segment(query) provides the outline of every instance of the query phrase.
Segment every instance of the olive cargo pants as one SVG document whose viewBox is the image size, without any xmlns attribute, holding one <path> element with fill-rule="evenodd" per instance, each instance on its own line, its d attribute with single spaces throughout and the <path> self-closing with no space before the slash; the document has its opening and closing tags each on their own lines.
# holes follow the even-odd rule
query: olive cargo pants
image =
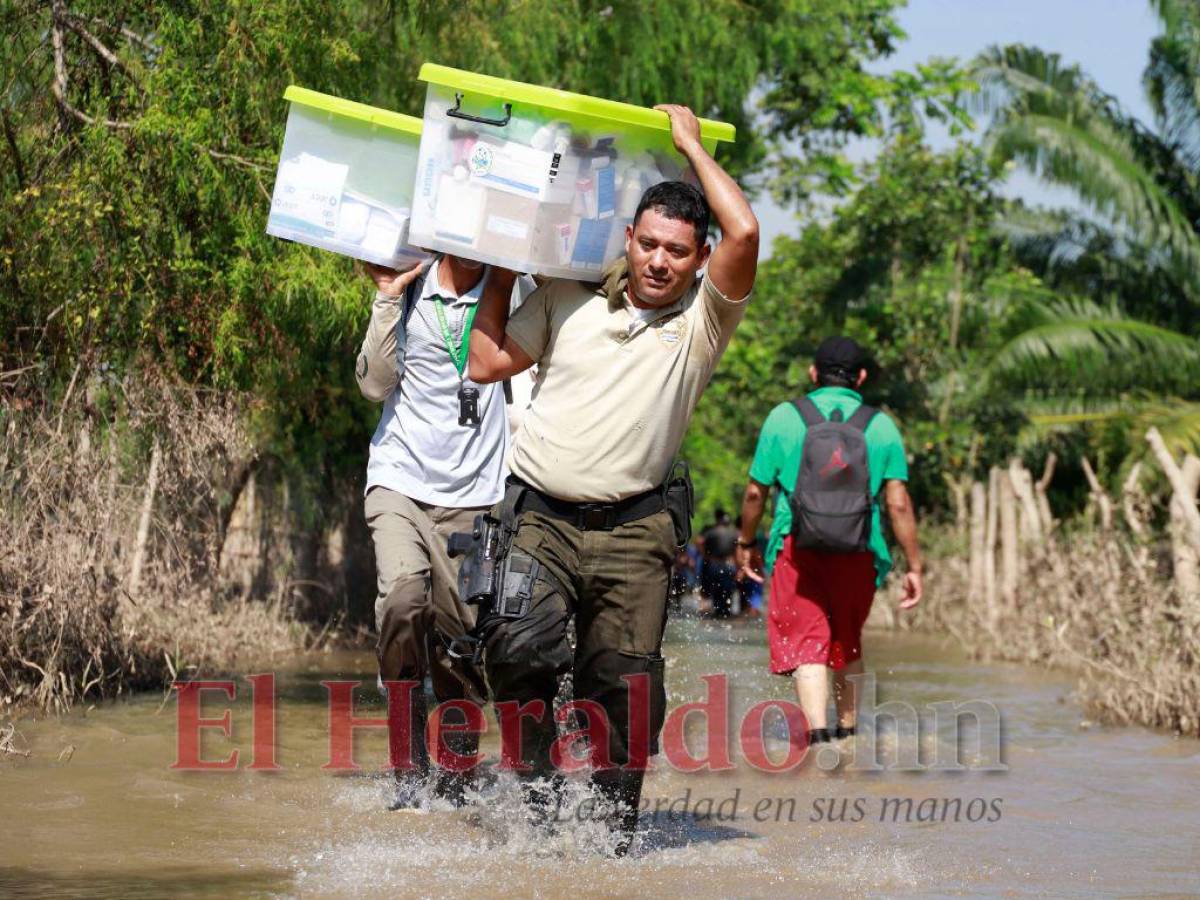
<svg viewBox="0 0 1200 900">
<path fill-rule="evenodd" d="M 617 766 L 654 754 L 665 716 L 664 662 L 661 653 L 675 541 L 671 517 L 665 510 L 609 530 L 580 530 L 572 523 L 531 511 L 521 512 L 510 554 L 526 554 L 542 564 L 552 577 L 536 581 L 529 610 L 523 617 L 486 623 L 486 669 L 495 702 L 543 700 L 547 712 L 541 721 L 522 719 L 520 757 L 536 776 L 550 773 L 550 750 L 556 736 L 552 706 L 560 674 L 573 671 L 574 699 L 596 701 L 608 715 L 609 757 Z M 621 676 L 649 675 L 649 724 L 646 747 L 630 747 L 628 683 Z M 635 817 L 642 772 L 626 778 Z M 569 642 L 568 623 L 575 616 L 576 646 L 573 655 Z"/>
</svg>

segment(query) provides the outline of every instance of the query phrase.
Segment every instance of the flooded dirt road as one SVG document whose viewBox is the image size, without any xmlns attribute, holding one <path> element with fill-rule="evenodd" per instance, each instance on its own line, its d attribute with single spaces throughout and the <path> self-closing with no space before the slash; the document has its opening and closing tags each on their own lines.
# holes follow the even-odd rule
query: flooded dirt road
<svg viewBox="0 0 1200 900">
<path fill-rule="evenodd" d="M 855 895 L 1176 895 L 1200 892 L 1200 743 L 1135 729 L 1081 728 L 1082 712 L 1069 700 L 1070 678 L 1013 665 L 975 665 L 945 643 L 893 633 L 868 635 L 867 662 L 878 678 L 878 735 L 863 735 L 840 756 L 827 751 L 780 775 L 757 770 L 748 761 L 735 733 L 745 711 L 765 699 L 794 699 L 789 681 L 768 675 L 762 628 L 680 619 L 669 626 L 667 683 L 672 707 L 705 697 L 704 675 L 725 673 L 733 695 L 733 770 L 687 774 L 660 763 L 646 781 L 647 813 L 632 857 L 613 861 L 595 855 L 596 826 L 565 815 L 551 835 L 525 827 L 513 792 L 494 787 L 492 799 L 468 811 L 388 812 L 384 737 L 366 732 L 356 742 L 362 774 L 335 774 L 321 769 L 329 755 L 325 679 L 362 678 L 357 714 L 382 715 L 370 653 L 328 654 L 305 659 L 278 674 L 277 695 L 278 773 L 248 771 L 252 750 L 248 681 L 241 679 L 232 717 L 233 740 L 209 729 L 203 740 L 203 758 L 216 761 L 238 748 L 241 768 L 227 772 L 179 772 L 169 768 L 176 758 L 176 703 L 153 696 L 56 720 L 18 724 L 29 758 L 0 758 L 0 896 L 543 896 L 757 897 Z M 782 718 L 771 712 L 763 720 L 768 763 L 782 761 L 788 748 Z M 703 744 L 703 721 L 695 714 L 686 720 L 689 747 Z M 219 717 L 227 702 L 216 693 L 205 696 L 204 715 Z M 483 747 L 494 758 L 499 746 L 491 713 Z"/>
</svg>

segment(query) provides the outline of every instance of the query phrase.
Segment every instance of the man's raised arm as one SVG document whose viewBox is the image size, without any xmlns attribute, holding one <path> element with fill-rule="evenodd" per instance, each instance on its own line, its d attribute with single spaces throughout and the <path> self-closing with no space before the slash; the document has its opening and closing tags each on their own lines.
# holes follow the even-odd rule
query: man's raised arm
<svg viewBox="0 0 1200 900">
<path fill-rule="evenodd" d="M 512 291 L 516 275 L 513 271 L 493 266 L 489 271 L 470 336 L 468 374 L 472 381 L 483 384 L 501 381 L 529 368 L 534 362 L 506 333 Z"/>
<path fill-rule="evenodd" d="M 667 113 L 671 121 L 672 137 L 677 149 L 688 161 L 697 176 L 710 208 L 721 230 L 721 241 L 711 255 L 707 269 L 709 280 L 725 297 L 735 301 L 744 299 L 752 289 L 756 274 L 759 240 L 759 223 L 750 206 L 737 184 L 715 161 L 701 143 L 699 121 L 687 107 L 671 104 L 664 104 L 654 107 Z"/>
</svg>

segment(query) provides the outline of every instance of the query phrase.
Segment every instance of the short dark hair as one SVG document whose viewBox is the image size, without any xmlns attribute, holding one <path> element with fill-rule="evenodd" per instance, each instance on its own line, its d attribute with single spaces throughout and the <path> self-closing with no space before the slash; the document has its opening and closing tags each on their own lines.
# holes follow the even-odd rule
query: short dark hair
<svg viewBox="0 0 1200 900">
<path fill-rule="evenodd" d="M 693 225 L 698 249 L 705 244 L 708 234 L 710 218 L 710 210 L 703 193 L 693 185 L 678 181 L 666 181 L 652 186 L 643 194 L 636 211 L 633 222 L 635 228 L 645 210 L 652 209 L 669 219 L 683 221 Z"/>
<path fill-rule="evenodd" d="M 840 366 L 817 366 L 817 379 L 819 387 L 844 387 L 855 388 L 859 371 L 852 371 Z"/>
</svg>

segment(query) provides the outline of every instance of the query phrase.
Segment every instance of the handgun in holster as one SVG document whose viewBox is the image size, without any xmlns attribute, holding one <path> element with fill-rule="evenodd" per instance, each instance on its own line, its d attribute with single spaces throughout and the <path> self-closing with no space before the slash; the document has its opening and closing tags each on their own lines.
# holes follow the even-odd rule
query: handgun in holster
<svg viewBox="0 0 1200 900">
<path fill-rule="evenodd" d="M 457 658 L 470 658 L 473 663 L 479 662 L 488 625 L 498 620 L 521 618 L 531 607 L 535 583 L 542 574 L 542 565 L 526 553 L 518 551 L 510 552 L 510 545 L 516 531 L 516 518 L 520 497 L 520 490 L 507 493 L 497 516 L 489 512 L 475 517 L 472 533 L 451 534 L 448 543 L 449 556 L 464 556 L 458 579 L 460 595 L 465 603 L 477 606 L 476 625 L 469 633 L 450 642 L 448 653 Z"/>
<path fill-rule="evenodd" d="M 500 521 L 488 513 L 475 516 L 472 533 L 453 533 L 448 540 L 448 553 L 452 557 L 464 556 L 457 583 L 463 602 L 480 607 L 481 612 L 494 604 L 499 586 L 499 570 L 503 558 L 502 535 L 503 530 Z"/>
</svg>

